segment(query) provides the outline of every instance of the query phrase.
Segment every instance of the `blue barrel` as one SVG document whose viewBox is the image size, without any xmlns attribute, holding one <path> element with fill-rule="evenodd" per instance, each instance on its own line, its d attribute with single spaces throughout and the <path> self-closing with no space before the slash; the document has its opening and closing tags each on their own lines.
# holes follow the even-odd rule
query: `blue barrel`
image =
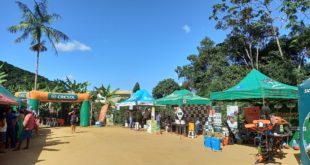
<svg viewBox="0 0 310 165">
<path fill-rule="evenodd" d="M 213 151 L 221 151 L 221 146 L 220 143 L 221 145 L 221 140 L 217 138 L 212 138 L 211 142 L 211 146 Z"/>
<path fill-rule="evenodd" d="M 212 137 L 208 136 L 205 136 L 204 139 L 204 144 L 206 148 L 211 148 L 211 141 Z"/>
</svg>

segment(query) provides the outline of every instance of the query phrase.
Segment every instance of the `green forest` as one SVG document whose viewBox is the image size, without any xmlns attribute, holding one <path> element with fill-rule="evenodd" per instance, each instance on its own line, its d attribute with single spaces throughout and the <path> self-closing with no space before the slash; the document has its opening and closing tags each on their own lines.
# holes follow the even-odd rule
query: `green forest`
<svg viewBox="0 0 310 165">
<path fill-rule="evenodd" d="M 7 75 L 4 79 L 6 80 L 2 85 L 6 88 L 13 93 L 19 91 L 31 91 L 33 88 L 35 74 L 31 72 L 27 71 L 12 65 L 6 62 L 2 61 L 0 61 L 0 64 L 2 64 L 1 72 L 3 72 Z M 41 87 L 42 89 L 47 87 L 47 85 L 49 85 L 53 84 L 53 81 L 51 81 L 48 79 L 42 76 L 38 76 L 38 79 L 41 85 Z"/>
<path fill-rule="evenodd" d="M 296 86 L 305 80 L 310 77 L 310 28 L 308 16 L 309 16 L 310 1 L 306 0 L 292 1 L 285 0 L 280 2 L 276 5 L 272 1 L 234 0 L 228 1 L 222 0 L 222 2 L 213 6 L 213 12 L 208 19 L 216 21 L 215 29 L 228 31 L 228 34 L 222 43 L 216 44 L 211 38 L 207 37 L 203 39 L 197 49 L 198 53 L 189 55 L 187 59 L 189 63 L 183 66 L 178 66 L 176 70 L 178 77 L 184 80 L 183 87 L 196 91 L 199 95 L 209 97 L 210 92 L 221 91 L 229 88 L 237 83 L 252 69 L 256 69 L 276 80 L 287 84 Z M 280 30 L 281 27 L 285 27 L 286 33 Z"/>
</svg>

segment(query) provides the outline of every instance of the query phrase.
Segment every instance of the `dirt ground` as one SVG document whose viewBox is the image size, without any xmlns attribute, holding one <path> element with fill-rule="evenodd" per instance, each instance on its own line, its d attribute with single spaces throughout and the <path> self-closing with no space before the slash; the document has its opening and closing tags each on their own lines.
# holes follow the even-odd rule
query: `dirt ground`
<svg viewBox="0 0 310 165">
<path fill-rule="evenodd" d="M 72 135 L 69 127 L 60 127 L 62 128 L 40 129 L 40 137 L 34 137 L 31 142 L 30 150 L 13 151 L 7 150 L 6 154 L 0 154 L 0 165 L 31 165 L 35 164 L 42 165 L 117 165 L 196 165 L 204 164 L 213 165 L 245 165 L 254 164 L 254 157 L 257 151 L 256 147 L 252 147 L 241 145 L 233 145 L 225 146 L 221 152 L 215 152 L 205 148 L 203 144 L 203 137 L 201 136 L 195 139 L 188 138 L 174 134 L 168 133 L 164 133 L 161 135 L 153 135 L 145 132 L 132 130 L 125 128 L 116 127 L 98 128 L 77 128 L 77 133 Z M 276 159 L 277 164 L 290 165 L 299 164 L 296 158 L 297 152 L 290 149 L 284 150 L 286 158 L 282 159 Z"/>
</svg>

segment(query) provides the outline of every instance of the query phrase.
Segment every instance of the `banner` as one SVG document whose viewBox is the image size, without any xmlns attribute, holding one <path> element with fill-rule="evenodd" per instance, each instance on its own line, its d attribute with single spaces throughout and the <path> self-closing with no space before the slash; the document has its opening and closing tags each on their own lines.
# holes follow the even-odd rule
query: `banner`
<svg viewBox="0 0 310 165">
<path fill-rule="evenodd" d="M 151 134 L 156 132 L 158 130 L 157 125 L 157 121 L 155 120 L 147 120 L 147 132 Z"/>
<path fill-rule="evenodd" d="M 245 119 L 247 123 L 253 123 L 253 120 L 259 120 L 260 118 L 260 107 L 246 107 L 242 110 L 244 110 Z"/>
<path fill-rule="evenodd" d="M 221 108 L 220 106 L 214 106 L 213 108 L 215 112 L 213 116 L 213 122 L 214 128 L 214 132 L 219 132 L 223 131 L 221 129 L 222 125 L 222 121 Z"/>
<path fill-rule="evenodd" d="M 227 105 L 227 122 L 228 126 L 232 129 L 237 129 L 238 127 L 238 106 L 232 105 Z"/>
</svg>

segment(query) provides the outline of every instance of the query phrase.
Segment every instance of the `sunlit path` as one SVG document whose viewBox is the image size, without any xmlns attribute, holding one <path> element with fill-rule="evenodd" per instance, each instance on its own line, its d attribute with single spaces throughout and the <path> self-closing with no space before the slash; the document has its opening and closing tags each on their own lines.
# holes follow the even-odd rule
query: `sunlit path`
<svg viewBox="0 0 310 165">
<path fill-rule="evenodd" d="M 76 134 L 72 134 L 68 127 L 54 128 L 41 130 L 41 136 L 33 139 L 31 147 L 28 151 L 23 151 L 15 152 L 9 151 L 5 154 L 0 155 L 1 165 L 17 165 L 21 164 L 26 165 L 36 164 L 51 165 L 73 164 L 78 165 L 88 164 L 95 165 L 109 164 L 118 165 L 124 164 L 131 165 L 159 164 L 164 165 L 179 164 L 177 165 L 192 164 L 198 165 L 201 164 L 231 164 L 246 165 L 254 163 L 254 157 L 257 151 L 256 148 L 240 145 L 233 145 L 225 147 L 222 152 L 214 152 L 203 147 L 202 136 L 196 139 L 191 139 L 172 134 L 152 135 L 145 132 L 138 132 L 131 130 L 117 127 L 101 128 L 78 128 Z M 297 163 L 292 150 L 285 150 L 287 154 L 285 159 L 277 161 L 285 165 L 293 165 Z"/>
</svg>

